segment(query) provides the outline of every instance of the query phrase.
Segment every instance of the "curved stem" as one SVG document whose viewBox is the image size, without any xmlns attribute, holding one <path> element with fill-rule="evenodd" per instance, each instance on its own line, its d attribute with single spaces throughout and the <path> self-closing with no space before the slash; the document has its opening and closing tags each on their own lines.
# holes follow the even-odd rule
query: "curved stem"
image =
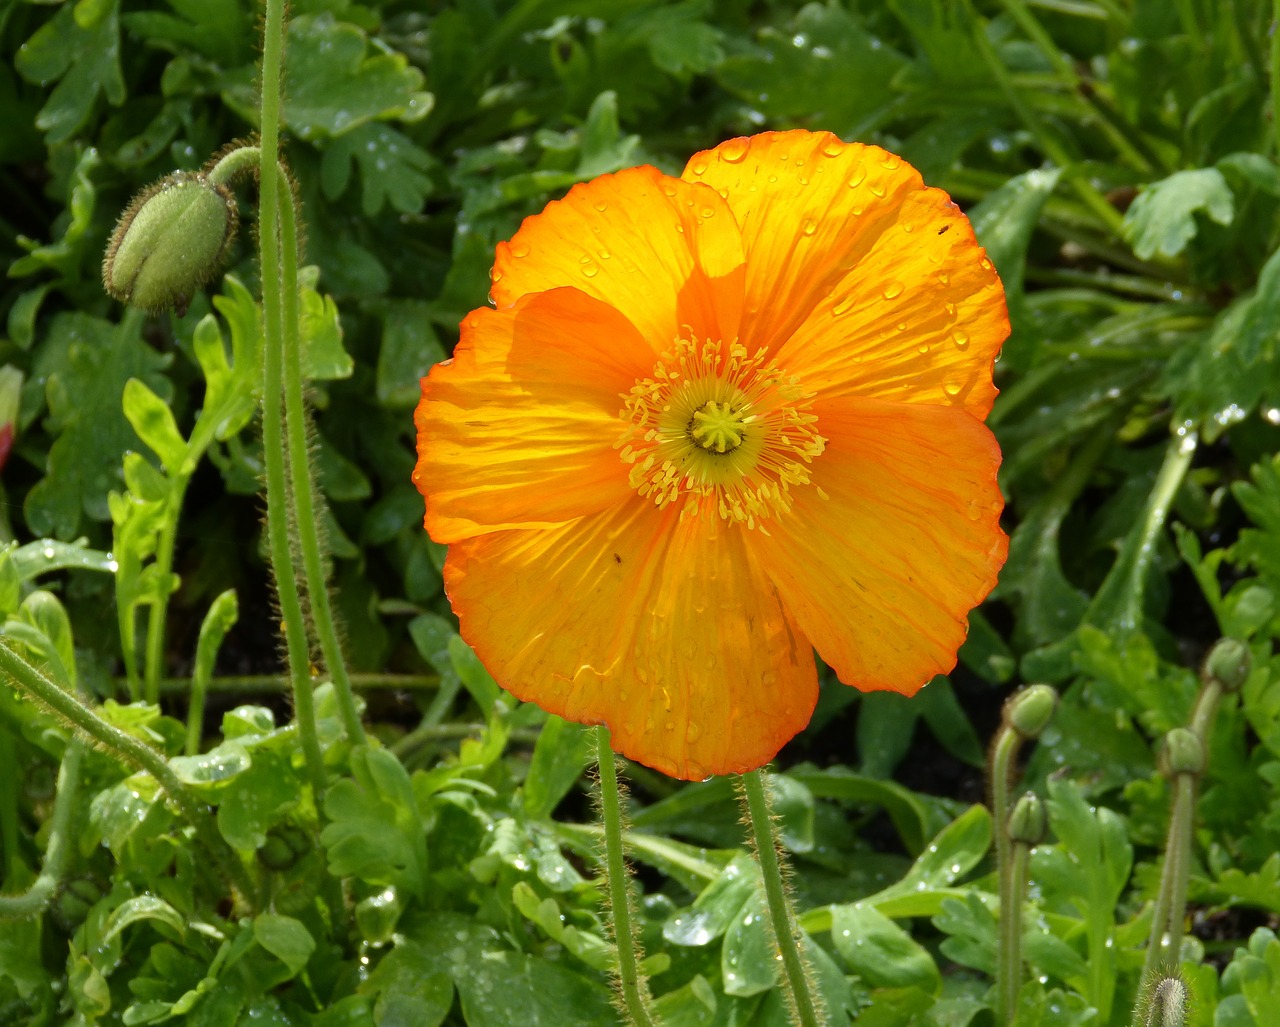
<svg viewBox="0 0 1280 1027">
<path fill-rule="evenodd" d="M 785 989 L 795 1022 L 805 1027 L 818 1027 L 820 1022 L 805 963 L 799 947 L 794 917 L 783 880 L 778 843 L 761 771 L 754 770 L 739 776 L 754 837 L 756 852 L 764 884 L 765 896 L 774 938 L 783 964 Z"/>
<path fill-rule="evenodd" d="M 263 454 L 267 493 L 267 523 L 270 555 L 278 593 L 297 722 L 304 755 L 317 806 L 321 805 L 326 779 L 317 731 L 305 624 L 289 539 L 289 495 L 284 463 L 283 415 L 282 406 L 284 328 L 281 239 L 279 213 L 283 175 L 278 168 L 280 85 L 284 32 L 284 0 L 266 0 L 263 44 L 261 114 L 260 118 L 262 165 L 259 199 L 259 237 L 264 319 Z"/>
<path fill-rule="evenodd" d="M 307 440 L 307 425 L 299 327 L 297 269 L 298 243 L 291 189 L 280 205 L 281 243 L 283 254 L 283 320 L 285 428 L 297 538 L 303 560 L 305 585 L 314 629 L 326 668 L 330 676 L 349 740 L 354 744 L 364 744 L 366 740 L 331 609 L 316 507 L 323 509 L 323 501 L 317 504 Z"/>
<path fill-rule="evenodd" d="M 46 851 L 40 874 L 30 887 L 21 895 L 0 895 L 0 919 L 34 917 L 45 909 L 58 889 L 65 874 L 70 846 L 68 835 L 78 793 L 83 744 L 78 738 L 72 738 L 68 744 L 58 773 L 57 788 Z"/>
<path fill-rule="evenodd" d="M 623 1008 L 634 1027 L 653 1027 L 654 1021 L 650 1013 L 646 982 L 640 970 L 628 887 L 628 874 L 623 851 L 621 805 L 614 753 L 611 747 L 608 729 L 602 726 L 596 730 L 602 820 L 605 842 L 605 868 L 613 918 L 612 926 L 618 959 L 617 972 Z"/>
<path fill-rule="evenodd" d="M 224 878 L 247 899 L 253 895 L 252 884 L 242 863 L 221 837 L 211 816 L 202 801 L 188 790 L 160 754 L 133 736 L 108 723 L 29 664 L 4 642 L 0 640 L 0 671 L 31 699 L 48 709 L 68 725 L 122 760 L 151 774 L 195 831 L 197 838 L 211 857 Z"/>
<path fill-rule="evenodd" d="M 1182 773 L 1175 779 L 1175 792 L 1159 889 L 1153 909 L 1151 929 L 1143 970 L 1142 980 L 1152 979 L 1166 963 L 1176 963 L 1181 945 L 1181 934 L 1190 864 L 1195 783 L 1194 774 Z"/>
</svg>

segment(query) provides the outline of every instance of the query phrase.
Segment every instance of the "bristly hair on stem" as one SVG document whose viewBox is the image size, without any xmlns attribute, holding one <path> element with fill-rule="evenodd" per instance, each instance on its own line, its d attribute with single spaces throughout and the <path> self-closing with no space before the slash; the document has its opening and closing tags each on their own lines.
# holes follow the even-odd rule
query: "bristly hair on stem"
<svg viewBox="0 0 1280 1027">
<path fill-rule="evenodd" d="M 749 828 L 748 835 L 760 869 L 768 915 L 766 922 L 782 965 L 782 989 L 791 1022 L 799 1027 L 817 1027 L 827 1021 L 819 1000 L 814 971 L 800 944 L 803 936 L 795 921 L 794 900 L 789 887 L 789 867 L 784 857 L 777 828 L 778 821 L 769 801 L 766 780 L 762 771 L 754 770 L 735 778 L 743 808 L 743 821 Z"/>
<path fill-rule="evenodd" d="M 643 953 L 630 895 L 630 868 L 626 860 L 624 847 L 626 787 L 617 776 L 616 757 L 611 747 L 608 729 L 601 725 L 597 730 L 597 761 L 595 774 L 598 787 L 592 795 L 603 826 L 604 858 L 601 865 L 605 878 L 606 911 L 612 912 L 612 918 L 606 918 L 615 944 L 616 959 L 612 969 L 615 1006 L 626 1022 L 634 1027 L 661 1027 L 653 1008 L 647 980 L 641 967 Z"/>
</svg>

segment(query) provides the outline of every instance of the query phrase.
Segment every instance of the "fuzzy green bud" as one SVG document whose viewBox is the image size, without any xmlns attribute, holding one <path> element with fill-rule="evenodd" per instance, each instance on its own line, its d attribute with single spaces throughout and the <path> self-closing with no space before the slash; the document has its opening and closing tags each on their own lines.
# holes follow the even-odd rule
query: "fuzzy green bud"
<svg viewBox="0 0 1280 1027">
<path fill-rule="evenodd" d="M 1145 1022 L 1148 1027 L 1184 1027 L 1187 1013 L 1187 990 L 1185 984 L 1176 977 L 1166 977 L 1159 980 L 1152 992 L 1150 1005 Z"/>
<path fill-rule="evenodd" d="M 1038 684 L 1026 687 L 1015 693 L 1007 700 L 1004 710 L 1005 722 L 1024 739 L 1036 738 L 1046 727 L 1055 711 L 1058 697 L 1056 692 L 1050 685 Z"/>
<path fill-rule="evenodd" d="M 239 225 L 234 197 L 226 185 L 216 185 L 201 173 L 179 172 L 159 181 L 136 196 L 118 222 L 103 261 L 103 282 L 106 290 L 113 298 L 156 313 L 174 306 L 182 317 L 192 295 L 218 272 Z"/>
<path fill-rule="evenodd" d="M 1007 834 L 1010 841 L 1030 846 L 1038 845 L 1043 839 L 1047 830 L 1047 812 L 1044 804 L 1034 792 L 1027 792 L 1015 804 L 1007 821 Z"/>
<path fill-rule="evenodd" d="M 1205 766 L 1205 755 L 1203 746 L 1198 736 L 1192 730 L 1185 728 L 1175 728 L 1167 733 L 1161 757 L 1162 768 L 1169 777 L 1184 774 L 1200 775 L 1203 771 Z"/>
<path fill-rule="evenodd" d="M 1210 650 L 1203 664 L 1203 677 L 1217 682 L 1224 692 L 1234 692 L 1241 688 L 1249 675 L 1252 667 L 1252 655 L 1247 645 L 1242 641 L 1232 638 L 1222 638 Z"/>
</svg>

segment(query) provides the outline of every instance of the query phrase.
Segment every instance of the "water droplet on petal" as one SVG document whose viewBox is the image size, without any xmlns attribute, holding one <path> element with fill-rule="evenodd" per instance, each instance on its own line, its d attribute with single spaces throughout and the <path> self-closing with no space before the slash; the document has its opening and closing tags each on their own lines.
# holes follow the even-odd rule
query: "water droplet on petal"
<svg viewBox="0 0 1280 1027">
<path fill-rule="evenodd" d="M 691 164 L 689 169 L 692 174 L 701 176 L 707 171 L 707 162 L 702 159 L 698 159 Z"/>
<path fill-rule="evenodd" d="M 883 294 L 884 298 L 890 300 L 895 298 L 903 292 L 904 286 L 901 281 L 893 280 L 884 287 Z"/>
<path fill-rule="evenodd" d="M 832 137 L 825 142 L 821 148 L 823 154 L 830 157 L 835 157 L 842 153 L 847 147 L 847 144 L 840 139 Z"/>
<path fill-rule="evenodd" d="M 739 163 L 745 158 L 750 146 L 750 141 L 745 138 L 736 138 L 727 141 L 720 146 L 717 152 L 722 160 L 731 163 Z"/>
<path fill-rule="evenodd" d="M 902 224 L 902 228 L 905 233 L 910 233 L 914 231 L 914 224 L 907 222 Z"/>
<path fill-rule="evenodd" d="M 953 398 L 959 396 L 962 389 L 962 386 L 957 382 L 948 382 L 944 384 L 943 389 L 946 395 Z"/>
<path fill-rule="evenodd" d="M 832 312 L 834 316 L 840 316 L 846 313 L 852 308 L 854 300 L 851 296 L 840 301 L 833 307 Z"/>
<path fill-rule="evenodd" d="M 954 330 L 952 337 L 954 343 L 958 349 L 963 350 L 967 349 L 970 340 L 968 334 L 962 329 L 958 328 Z"/>
<path fill-rule="evenodd" d="M 816 219 L 806 218 L 802 226 L 802 231 L 805 236 L 812 236 L 815 234 L 817 227 Z"/>
<path fill-rule="evenodd" d="M 528 255 L 530 251 L 529 245 L 523 241 L 517 241 L 510 244 L 509 251 L 512 257 L 522 258 Z"/>
<path fill-rule="evenodd" d="M 599 270 L 597 265 L 592 264 L 583 267 L 583 275 L 589 278 L 595 277 Z"/>
</svg>

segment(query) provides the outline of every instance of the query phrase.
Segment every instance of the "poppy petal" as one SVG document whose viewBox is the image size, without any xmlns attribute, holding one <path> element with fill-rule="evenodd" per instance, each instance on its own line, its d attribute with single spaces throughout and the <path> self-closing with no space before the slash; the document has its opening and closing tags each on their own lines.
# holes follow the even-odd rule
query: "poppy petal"
<svg viewBox="0 0 1280 1027">
<path fill-rule="evenodd" d="M 962 409 L 888 403 L 874 399 L 813 404 L 828 449 L 812 464 L 812 486 L 795 490 L 791 514 L 770 524 L 770 537 L 753 540 L 753 549 L 805 634 L 842 681 L 863 690 L 892 690 L 911 695 L 935 675 L 951 671 L 967 630 L 967 615 L 990 591 L 1007 552 L 1007 539 L 998 525 L 1003 503 L 995 478 L 1000 458 L 996 440 L 984 425 Z"/>
<path fill-rule="evenodd" d="M 741 772 L 763 765 L 808 722 L 816 702 L 817 684 L 812 648 L 782 607 L 778 593 L 749 555 L 741 530 L 704 511 L 690 515 L 632 502 L 555 529 L 498 532 L 451 545 L 444 573 L 446 591 L 459 618 L 461 633 L 499 683 L 518 697 L 579 723 L 608 724 L 616 751 L 667 774 L 686 779 Z"/>
<path fill-rule="evenodd" d="M 480 309 L 467 316 L 452 360 L 436 365 L 422 384 L 423 396 L 416 412 L 419 457 L 413 479 L 426 498 L 426 527 L 435 541 L 448 542 L 488 531 L 559 523 L 636 497 L 615 446 L 625 426 L 619 419 L 623 394 L 636 378 L 652 372 L 653 355 L 629 321 L 611 307 L 576 290 L 566 288 L 526 297 L 507 310 Z"/>
<path fill-rule="evenodd" d="M 651 166 L 640 166 L 574 186 L 562 200 L 550 202 L 543 212 L 526 219 L 510 242 L 499 243 L 492 273 L 491 298 L 501 308 L 525 294 L 570 285 L 609 303 L 630 320 L 658 354 L 668 350 L 687 325 L 702 338 L 733 339 L 737 334 L 742 297 L 743 253 L 737 227 L 722 197 L 713 190 L 666 176 Z"/>
<path fill-rule="evenodd" d="M 690 159 L 683 176 L 721 190 L 741 227 L 747 262 L 742 340 L 748 347 L 780 347 L 776 362 L 816 391 L 876 396 L 905 402 L 958 405 L 984 418 L 995 396 L 990 367 L 1010 329 L 1000 281 L 963 214 L 943 191 L 925 187 L 916 169 L 879 147 L 845 143 L 829 133 L 789 131 L 731 140 Z"/>
</svg>

